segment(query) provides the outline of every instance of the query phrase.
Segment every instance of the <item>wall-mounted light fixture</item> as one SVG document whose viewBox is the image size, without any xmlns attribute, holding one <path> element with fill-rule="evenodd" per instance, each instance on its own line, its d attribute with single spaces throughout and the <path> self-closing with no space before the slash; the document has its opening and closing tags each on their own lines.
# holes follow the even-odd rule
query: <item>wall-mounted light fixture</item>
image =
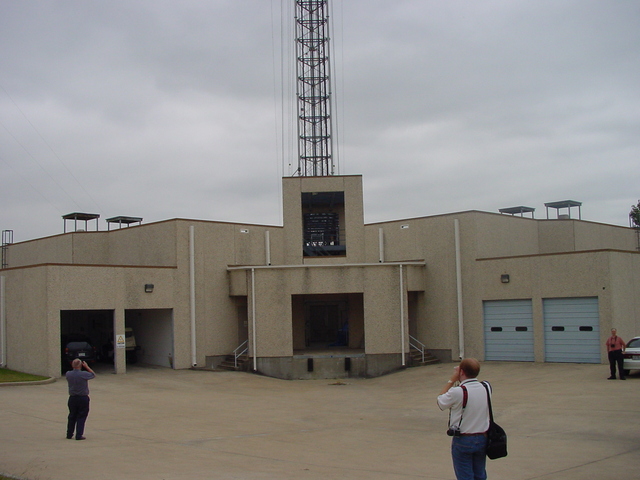
<svg viewBox="0 0 640 480">
<path fill-rule="evenodd" d="M 510 282 L 510 275 L 508 274 L 502 274 L 500 278 L 501 282 L 505 284 Z"/>
<path fill-rule="evenodd" d="M 144 289 L 145 293 L 152 293 L 154 289 L 154 284 L 145 284 Z"/>
</svg>

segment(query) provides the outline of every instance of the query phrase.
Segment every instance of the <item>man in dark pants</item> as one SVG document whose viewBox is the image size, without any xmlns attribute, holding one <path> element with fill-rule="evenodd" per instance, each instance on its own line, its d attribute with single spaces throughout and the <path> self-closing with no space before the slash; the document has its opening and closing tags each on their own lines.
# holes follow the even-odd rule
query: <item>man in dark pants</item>
<svg viewBox="0 0 640 480">
<path fill-rule="evenodd" d="M 617 331 L 614 327 L 611 331 L 611 335 L 606 343 L 610 368 L 610 377 L 607 379 L 616 379 L 616 366 L 617 364 L 620 380 L 626 380 L 623 368 L 623 360 L 624 362 L 623 352 L 626 347 L 625 342 L 617 335 Z"/>
<path fill-rule="evenodd" d="M 89 413 L 89 406 L 90 402 L 89 395 L 88 380 L 95 378 L 95 372 L 89 367 L 87 363 L 78 359 L 74 359 L 72 363 L 73 370 L 66 373 L 69 391 L 69 397 L 68 404 L 69 412 L 66 439 L 72 439 L 75 431 L 76 440 L 85 440 L 83 435 L 84 431 L 85 423 Z M 86 371 L 82 370 L 83 366 Z"/>
</svg>

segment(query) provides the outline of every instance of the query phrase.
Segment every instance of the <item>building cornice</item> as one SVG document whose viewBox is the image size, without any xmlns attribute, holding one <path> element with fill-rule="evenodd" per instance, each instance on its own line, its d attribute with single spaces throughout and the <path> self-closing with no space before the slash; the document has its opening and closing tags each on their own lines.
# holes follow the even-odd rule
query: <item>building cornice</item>
<svg viewBox="0 0 640 480">
<path fill-rule="evenodd" d="M 517 259 L 564 255 L 573 255 L 597 253 L 615 253 L 636 254 L 640 254 L 640 252 L 631 250 L 611 249 L 593 249 L 591 250 L 568 251 L 560 252 L 556 252 L 533 254 L 519 255 L 495 257 L 476 258 L 476 261 L 489 261 L 509 259 Z"/>
<path fill-rule="evenodd" d="M 339 264 L 307 264 L 285 265 L 252 265 L 243 266 L 229 265 L 227 268 L 228 271 L 243 270 L 253 270 L 296 269 L 319 268 L 346 268 L 379 267 L 402 266 L 413 266 L 426 267 L 426 263 L 423 259 L 419 261 L 385 262 L 371 263 Z"/>
</svg>

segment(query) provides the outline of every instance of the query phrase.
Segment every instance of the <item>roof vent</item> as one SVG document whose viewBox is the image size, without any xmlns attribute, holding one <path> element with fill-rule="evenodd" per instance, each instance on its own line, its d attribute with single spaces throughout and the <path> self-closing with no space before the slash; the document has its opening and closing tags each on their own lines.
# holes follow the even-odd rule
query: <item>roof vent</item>
<svg viewBox="0 0 640 480">
<path fill-rule="evenodd" d="M 101 216 L 98 214 L 85 213 L 77 212 L 72 213 L 68 214 L 62 216 L 64 223 L 64 233 L 67 233 L 67 220 L 73 220 L 74 230 L 72 230 L 77 232 L 81 231 L 86 231 L 88 226 L 88 222 L 94 220 L 96 221 L 96 231 L 98 231 L 98 218 Z M 84 222 L 84 229 L 78 227 L 78 222 Z"/>
<path fill-rule="evenodd" d="M 142 217 L 120 216 L 112 217 L 106 220 L 108 225 L 108 230 L 111 230 L 111 224 L 118 225 L 119 230 L 124 225 L 128 227 L 134 224 L 141 224 L 143 219 Z"/>
<path fill-rule="evenodd" d="M 531 218 L 535 218 L 534 217 L 535 208 L 531 207 L 523 206 L 518 206 L 514 207 L 510 207 L 498 209 L 501 214 L 509 214 L 513 216 L 516 215 L 523 217 L 525 213 L 531 213 Z"/>
<path fill-rule="evenodd" d="M 581 219 L 581 207 L 582 203 L 577 201 L 571 200 L 566 200 L 562 201 L 545 203 L 547 214 L 547 219 L 549 219 L 549 208 L 556 209 L 556 219 L 571 219 L 571 209 L 577 206 L 578 210 L 578 219 L 582 220 Z M 559 213 L 561 209 L 567 209 L 567 213 L 563 214 Z"/>
</svg>

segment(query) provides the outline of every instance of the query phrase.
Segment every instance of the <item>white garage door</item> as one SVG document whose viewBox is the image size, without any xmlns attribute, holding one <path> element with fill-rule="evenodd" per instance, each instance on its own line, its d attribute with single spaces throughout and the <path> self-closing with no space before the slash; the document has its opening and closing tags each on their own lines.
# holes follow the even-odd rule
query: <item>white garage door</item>
<svg viewBox="0 0 640 480">
<path fill-rule="evenodd" d="M 543 299 L 543 307 L 545 338 L 545 362 L 594 363 L 600 363 L 600 344 L 598 298 L 594 297 L 578 298 Z"/>
<path fill-rule="evenodd" d="M 532 304 L 531 300 L 504 300 L 500 301 L 485 301 L 483 305 L 484 313 L 485 347 L 485 360 L 500 361 L 534 361 L 534 348 L 533 325 Z"/>
</svg>

